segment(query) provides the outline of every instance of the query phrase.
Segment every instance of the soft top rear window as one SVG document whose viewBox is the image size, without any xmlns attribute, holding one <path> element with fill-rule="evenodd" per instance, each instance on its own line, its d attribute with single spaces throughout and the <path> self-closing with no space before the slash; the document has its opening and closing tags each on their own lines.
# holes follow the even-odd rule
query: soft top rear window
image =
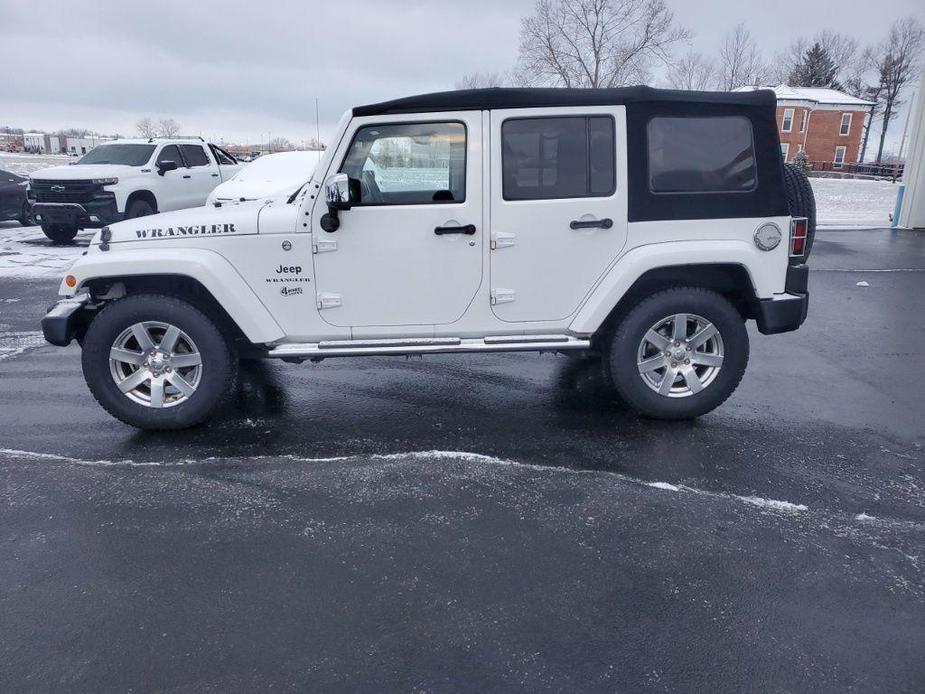
<svg viewBox="0 0 925 694">
<path fill-rule="evenodd" d="M 756 160 L 751 120 L 742 116 L 687 117 L 667 117 L 657 116 L 650 119 L 647 126 L 649 189 L 654 193 L 720 193 L 753 191 L 757 185 Z"/>
</svg>

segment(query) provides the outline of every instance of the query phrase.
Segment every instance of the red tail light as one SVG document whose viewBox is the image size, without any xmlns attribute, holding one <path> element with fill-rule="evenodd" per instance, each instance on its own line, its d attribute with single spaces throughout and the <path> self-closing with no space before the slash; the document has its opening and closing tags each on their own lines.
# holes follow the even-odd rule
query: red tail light
<svg viewBox="0 0 925 694">
<path fill-rule="evenodd" d="M 791 222 L 790 241 L 790 257 L 801 257 L 805 254 L 808 229 L 808 219 L 802 217 L 798 218 L 792 218 Z"/>
</svg>

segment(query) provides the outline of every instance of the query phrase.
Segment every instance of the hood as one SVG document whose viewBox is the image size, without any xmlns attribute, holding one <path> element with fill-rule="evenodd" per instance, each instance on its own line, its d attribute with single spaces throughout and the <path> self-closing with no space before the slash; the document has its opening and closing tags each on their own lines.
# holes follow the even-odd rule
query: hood
<svg viewBox="0 0 925 694">
<path fill-rule="evenodd" d="M 291 194 L 303 181 L 270 180 L 266 181 L 242 180 L 232 179 L 216 187 L 209 196 L 209 201 L 227 200 L 233 202 L 239 201 L 242 197 L 246 200 L 255 200 L 275 196 Z"/>
<path fill-rule="evenodd" d="M 133 170 L 137 168 L 123 165 L 99 164 L 92 165 L 72 165 L 52 167 L 38 170 L 29 174 L 30 178 L 40 180 L 80 180 L 115 177 L 125 174 L 127 170 Z"/>
<path fill-rule="evenodd" d="M 219 208 L 207 206 L 186 209 L 127 220 L 109 225 L 112 247 L 117 248 L 119 244 L 142 241 L 171 243 L 171 245 L 182 244 L 195 240 L 216 239 L 253 234 L 258 232 L 258 215 L 264 203 L 256 202 Z M 98 245 L 100 241 L 100 232 L 96 232 L 91 245 Z"/>
</svg>

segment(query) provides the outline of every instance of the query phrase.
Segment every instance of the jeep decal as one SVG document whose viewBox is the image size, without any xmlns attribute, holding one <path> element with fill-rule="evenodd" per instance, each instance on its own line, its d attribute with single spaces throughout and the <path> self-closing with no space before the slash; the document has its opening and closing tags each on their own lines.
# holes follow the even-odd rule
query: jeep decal
<svg viewBox="0 0 925 694">
<path fill-rule="evenodd" d="M 136 230 L 136 234 L 138 239 L 186 236 L 196 236 L 218 234 L 236 233 L 236 231 L 234 223 L 221 224 L 182 226 L 164 228 L 142 229 Z"/>
</svg>

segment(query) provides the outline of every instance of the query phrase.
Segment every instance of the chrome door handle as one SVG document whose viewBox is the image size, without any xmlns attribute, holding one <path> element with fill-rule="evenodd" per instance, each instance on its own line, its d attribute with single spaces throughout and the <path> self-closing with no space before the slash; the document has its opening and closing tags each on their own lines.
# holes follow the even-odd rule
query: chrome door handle
<svg viewBox="0 0 925 694">
<path fill-rule="evenodd" d="M 476 233 L 476 229 L 475 225 L 469 224 L 468 225 L 456 226 L 439 226 L 434 229 L 434 233 L 437 235 L 456 234 L 474 235 Z"/>
<path fill-rule="evenodd" d="M 598 220 L 593 220 L 583 221 L 575 220 L 571 221 L 569 226 L 572 230 L 593 228 L 610 229 L 613 225 L 613 221 L 609 218 L 605 218 Z"/>
</svg>

